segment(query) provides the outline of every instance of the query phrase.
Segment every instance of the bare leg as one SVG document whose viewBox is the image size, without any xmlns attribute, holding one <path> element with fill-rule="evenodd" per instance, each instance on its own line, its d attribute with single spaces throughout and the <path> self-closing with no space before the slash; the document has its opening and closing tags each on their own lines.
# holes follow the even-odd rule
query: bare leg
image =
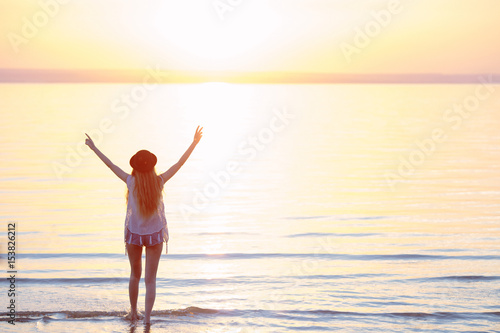
<svg viewBox="0 0 500 333">
<path fill-rule="evenodd" d="M 131 320 L 138 320 L 137 309 L 137 304 L 139 289 L 139 284 L 142 271 L 142 247 L 135 245 L 127 244 L 127 249 L 131 270 L 130 278 L 129 283 L 129 296 L 131 308 L 130 317 Z"/>
<path fill-rule="evenodd" d="M 156 276 L 160 258 L 163 246 L 163 242 L 154 246 L 148 247 L 146 249 L 145 281 L 146 287 L 145 306 L 144 323 L 146 324 L 150 323 L 150 317 L 155 300 L 156 292 Z"/>
</svg>

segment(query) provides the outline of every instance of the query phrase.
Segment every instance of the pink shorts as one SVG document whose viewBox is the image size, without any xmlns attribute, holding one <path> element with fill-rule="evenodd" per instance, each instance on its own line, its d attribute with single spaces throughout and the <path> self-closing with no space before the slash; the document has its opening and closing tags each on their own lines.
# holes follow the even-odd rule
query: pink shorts
<svg viewBox="0 0 500 333">
<path fill-rule="evenodd" d="M 163 229 L 157 232 L 150 234 L 145 235 L 141 235 L 133 233 L 127 228 L 125 238 L 125 243 L 140 246 L 145 246 L 147 247 L 156 245 L 161 243 L 164 241 L 163 236 Z"/>
</svg>

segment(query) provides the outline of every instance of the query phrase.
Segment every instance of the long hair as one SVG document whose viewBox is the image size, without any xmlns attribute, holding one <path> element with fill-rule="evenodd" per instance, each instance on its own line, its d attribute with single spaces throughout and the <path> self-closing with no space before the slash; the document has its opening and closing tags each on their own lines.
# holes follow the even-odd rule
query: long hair
<svg viewBox="0 0 500 333">
<path fill-rule="evenodd" d="M 138 205 L 139 213 L 144 217 L 148 217 L 155 213 L 162 196 L 162 186 L 161 181 L 154 168 L 148 172 L 137 172 L 134 168 L 132 171 L 132 176 L 135 177 L 135 187 L 133 193 L 134 196 Z M 128 202 L 129 191 L 127 188 L 127 204 Z"/>
</svg>

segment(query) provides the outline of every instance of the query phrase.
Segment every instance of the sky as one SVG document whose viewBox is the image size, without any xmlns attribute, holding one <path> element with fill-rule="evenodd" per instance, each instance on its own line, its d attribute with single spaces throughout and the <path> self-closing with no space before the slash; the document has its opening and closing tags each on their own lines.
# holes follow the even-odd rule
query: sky
<svg viewBox="0 0 500 333">
<path fill-rule="evenodd" d="M 15 69 L 139 69 L 151 67 L 183 71 L 265 71 L 371 74 L 430 73 L 457 74 L 500 73 L 500 0 L 241 0 L 149 0 L 145 1 L 103 0 L 0 0 L 0 68 Z"/>
</svg>

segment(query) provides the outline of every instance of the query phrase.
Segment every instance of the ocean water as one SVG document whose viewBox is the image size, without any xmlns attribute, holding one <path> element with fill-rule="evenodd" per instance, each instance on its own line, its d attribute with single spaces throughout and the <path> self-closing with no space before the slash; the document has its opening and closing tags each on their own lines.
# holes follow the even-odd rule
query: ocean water
<svg viewBox="0 0 500 333">
<path fill-rule="evenodd" d="M 7 278 L 15 270 L 15 297 L 8 297 L 7 282 L 0 298 L 4 309 L 15 299 L 16 325 L 10 325 L 4 311 L 0 323 L 2 332 L 424 332 L 500 332 L 500 115 L 500 85 L 483 86 L 479 83 L 467 85 L 242 85 L 222 83 L 153 86 L 102 84 L 0 85 L 0 155 L 1 257 L 1 268 Z M 125 185 L 82 145 L 88 132 L 105 155 L 129 173 L 128 159 L 139 149 L 149 149 L 158 156 L 157 172 L 162 172 L 175 163 L 190 143 L 197 124 L 204 126 L 204 137 L 182 169 L 166 185 L 164 197 L 170 234 L 168 254 L 162 256 L 158 273 L 156 301 L 150 328 L 127 322 L 129 263 L 124 253 L 123 228 L 125 209 Z M 15 224 L 15 264 L 8 268 L 8 223 Z M 144 309 L 144 283 L 140 285 L 139 309 Z"/>
</svg>

